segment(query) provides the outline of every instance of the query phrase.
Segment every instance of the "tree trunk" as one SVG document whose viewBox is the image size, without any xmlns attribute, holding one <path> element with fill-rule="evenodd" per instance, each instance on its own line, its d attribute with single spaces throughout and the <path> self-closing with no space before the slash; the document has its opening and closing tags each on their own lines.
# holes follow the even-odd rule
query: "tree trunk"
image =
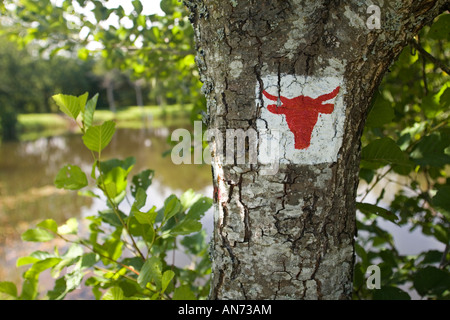
<svg viewBox="0 0 450 320">
<path fill-rule="evenodd" d="M 410 39 L 439 13 L 447 1 L 421 0 L 383 1 L 371 1 L 379 5 L 379 15 L 362 1 L 254 0 L 196 0 L 184 2 L 190 10 L 196 38 L 197 62 L 207 99 L 210 122 L 209 129 L 225 134 L 241 128 L 245 133 L 257 132 L 257 161 L 239 165 L 238 156 L 221 158 L 227 148 L 234 151 L 234 139 L 221 145 L 218 139 L 212 141 L 215 194 L 215 224 L 212 247 L 212 299 L 351 299 L 355 233 L 355 197 L 359 179 L 360 139 L 372 97 L 386 70 Z M 276 154 L 268 156 L 261 150 L 266 146 Z M 246 144 L 249 152 L 253 148 L 250 141 Z"/>
<path fill-rule="evenodd" d="M 135 88 L 136 100 L 137 106 L 142 107 L 144 106 L 144 102 L 142 90 L 142 87 L 145 83 L 146 82 L 142 80 L 144 79 L 140 79 L 133 82 L 134 90 Z"/>
<path fill-rule="evenodd" d="M 116 106 L 114 94 L 114 86 L 115 88 L 114 80 L 110 79 L 107 79 L 105 84 L 107 92 L 107 98 L 110 109 L 113 113 L 116 113 Z"/>
</svg>

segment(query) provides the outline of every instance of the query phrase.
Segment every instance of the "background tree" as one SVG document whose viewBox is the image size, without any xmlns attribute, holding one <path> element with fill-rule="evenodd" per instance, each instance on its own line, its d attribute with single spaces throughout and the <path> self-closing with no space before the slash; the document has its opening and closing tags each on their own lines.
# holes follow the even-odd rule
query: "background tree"
<svg viewBox="0 0 450 320">
<path fill-rule="evenodd" d="M 51 55 L 63 52 L 72 52 L 77 51 L 80 58 L 84 59 L 91 55 L 96 56 L 101 55 L 108 69 L 120 69 L 131 73 L 131 77 L 138 79 L 142 78 L 155 79 L 167 94 L 178 102 L 183 99 L 195 103 L 199 110 L 203 108 L 204 100 L 197 90 L 189 90 L 189 88 L 200 88 L 194 57 L 193 32 L 187 16 L 185 7 L 176 0 L 161 0 L 161 6 L 164 16 L 143 14 L 143 7 L 140 0 L 131 1 L 133 10 L 126 10 L 124 4 L 113 8 L 103 1 L 95 0 L 59 1 L 55 4 L 48 0 L 36 2 L 23 0 L 17 1 L 5 0 L 4 4 L 9 9 L 4 9 L 3 25 L 8 26 L 8 35 L 19 43 L 28 44 L 38 40 L 46 45 L 44 51 Z"/>
<path fill-rule="evenodd" d="M 149 91 L 149 102 L 158 104 L 175 103 L 194 105 L 193 118 L 201 118 L 200 112 L 205 110 L 205 100 L 200 91 L 201 83 L 199 82 L 194 57 L 192 28 L 188 20 L 185 7 L 175 0 L 161 0 L 161 8 L 165 12 L 164 16 L 144 14 L 140 0 L 132 1 L 133 7 L 131 11 L 122 6 L 107 8 L 108 4 L 98 0 L 62 1 L 54 2 L 50 1 L 4 0 L 2 4 L 2 33 L 21 46 L 35 45 L 41 55 L 49 57 L 60 55 L 76 55 L 83 60 L 93 57 L 108 70 L 119 70 L 125 74 L 120 77 L 126 82 L 130 79 L 148 79 L 149 88 L 143 89 Z M 114 101 L 118 104 L 136 104 L 135 96 L 131 103 L 127 92 L 131 86 L 121 86 L 120 90 L 116 90 Z M 101 94 L 99 103 L 100 107 L 104 106 L 106 94 Z M 92 91 L 103 93 L 103 90 L 97 90 L 92 87 Z"/>
<path fill-rule="evenodd" d="M 100 90 L 100 78 L 93 73 L 94 61 L 90 60 L 84 61 L 62 56 L 56 56 L 52 59 L 44 59 L 32 54 L 36 46 L 31 46 L 27 48 L 19 48 L 16 43 L 11 42 L 3 36 L 0 51 L 0 68 L 2 75 L 0 82 L 0 99 L 1 105 L 0 112 L 1 124 L 1 135 L 4 140 L 16 139 L 18 134 L 17 121 L 17 115 L 23 113 L 45 113 L 54 112 L 58 109 L 55 104 L 51 102 L 51 96 L 56 92 L 68 92 L 76 95 L 94 89 Z M 105 106 L 103 98 L 99 100 L 99 105 Z M 66 76 L 71 73 L 71 77 Z"/>
</svg>

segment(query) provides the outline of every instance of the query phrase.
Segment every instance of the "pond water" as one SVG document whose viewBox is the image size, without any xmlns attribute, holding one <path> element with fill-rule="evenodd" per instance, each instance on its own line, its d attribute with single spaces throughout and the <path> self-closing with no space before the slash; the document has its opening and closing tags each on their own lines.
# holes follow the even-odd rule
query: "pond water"
<svg viewBox="0 0 450 320">
<path fill-rule="evenodd" d="M 83 144 L 80 135 L 68 135 L 43 138 L 33 141 L 4 143 L 0 145 L 0 281 L 11 281 L 20 284 L 21 274 L 25 269 L 15 268 L 17 258 L 31 253 L 35 250 L 52 250 L 54 243 L 50 245 L 29 243 L 22 242 L 20 237 L 22 233 L 40 221 L 50 218 L 61 224 L 71 217 L 81 217 L 95 214 L 100 205 L 98 201 L 86 197 L 78 196 L 76 192 L 64 191 L 54 187 L 53 181 L 60 168 L 69 163 L 78 166 L 89 173 L 92 165 L 92 156 Z M 169 156 L 163 158 L 163 153 L 169 149 L 167 139 L 171 130 L 164 128 L 152 130 L 118 129 L 110 145 L 101 153 L 104 159 L 115 158 L 124 159 L 130 156 L 136 157 L 136 164 L 131 174 L 135 174 L 145 169 L 155 170 L 155 176 L 148 192 L 148 204 L 162 207 L 165 198 L 171 194 L 181 195 L 185 191 L 191 188 L 197 192 L 212 197 L 211 168 L 207 165 L 174 165 Z M 207 230 L 212 231 L 211 209 L 203 221 Z"/>
</svg>

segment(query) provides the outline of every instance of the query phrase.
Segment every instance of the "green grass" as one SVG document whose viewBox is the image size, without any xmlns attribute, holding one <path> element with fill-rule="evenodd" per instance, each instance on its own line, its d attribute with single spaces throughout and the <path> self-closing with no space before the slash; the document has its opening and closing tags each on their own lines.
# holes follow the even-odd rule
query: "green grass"
<svg viewBox="0 0 450 320">
<path fill-rule="evenodd" d="M 177 123 L 181 120 L 189 120 L 192 107 L 192 105 L 169 105 L 164 107 L 156 106 L 150 106 L 138 107 L 134 106 L 120 109 L 115 113 L 108 110 L 97 110 L 94 117 L 94 122 L 97 124 L 109 120 L 115 120 L 118 128 L 139 128 L 144 126 L 161 127 L 171 125 L 175 122 Z"/>
<path fill-rule="evenodd" d="M 18 116 L 18 120 L 22 131 L 24 132 L 45 130 L 52 129 L 62 129 L 67 128 L 68 124 L 66 120 L 61 116 L 57 114 L 23 114 Z"/>
<path fill-rule="evenodd" d="M 108 110 L 98 110 L 95 112 L 94 119 L 95 124 L 110 120 L 114 120 L 119 128 L 161 127 L 178 125 L 189 122 L 192 105 L 169 105 L 164 107 L 156 106 L 148 106 L 140 107 L 134 106 L 121 108 L 115 113 Z M 18 116 L 21 138 L 23 140 L 31 140 L 41 136 L 46 136 L 57 135 L 72 130 L 78 130 L 72 121 L 61 114 L 24 114 Z"/>
</svg>

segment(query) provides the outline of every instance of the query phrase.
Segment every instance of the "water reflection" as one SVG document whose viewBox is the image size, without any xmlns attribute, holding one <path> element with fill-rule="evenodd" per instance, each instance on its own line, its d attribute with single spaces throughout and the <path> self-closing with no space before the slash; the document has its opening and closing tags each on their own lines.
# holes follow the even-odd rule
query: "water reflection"
<svg viewBox="0 0 450 320">
<path fill-rule="evenodd" d="M 73 216 L 86 216 L 94 214 L 101 204 L 90 198 L 77 196 L 76 192 L 69 192 L 57 189 L 53 185 L 53 180 L 60 168 L 69 163 L 80 167 L 89 174 L 92 164 L 92 154 L 85 148 L 79 135 L 66 135 L 55 137 L 42 138 L 29 142 L 5 143 L 0 145 L 0 281 L 10 281 L 19 282 L 21 272 L 14 267 L 17 257 L 28 254 L 35 250 L 53 250 L 49 248 L 42 248 L 30 243 L 22 243 L 20 236 L 28 227 L 44 219 L 51 218 L 61 223 Z M 173 193 L 179 195 L 186 190 L 191 188 L 208 196 L 212 196 L 210 165 L 174 165 L 169 157 L 163 157 L 162 154 L 170 148 L 166 138 L 172 130 L 166 128 L 155 130 L 119 129 L 110 144 L 101 155 L 103 159 L 114 158 L 124 159 L 133 155 L 137 160 L 131 175 L 148 168 L 155 170 L 155 177 L 149 190 L 148 200 L 151 204 L 160 207 L 166 197 Z"/>
</svg>

